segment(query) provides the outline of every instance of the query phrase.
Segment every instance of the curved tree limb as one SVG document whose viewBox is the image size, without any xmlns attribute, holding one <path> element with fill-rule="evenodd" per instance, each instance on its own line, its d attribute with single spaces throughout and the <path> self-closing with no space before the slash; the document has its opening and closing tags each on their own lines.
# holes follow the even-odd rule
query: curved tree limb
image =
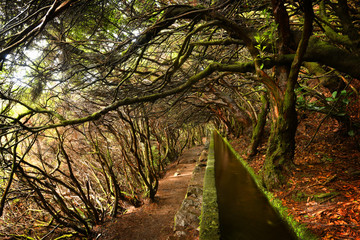
<svg viewBox="0 0 360 240">
<path fill-rule="evenodd" d="M 1 49 L 0 54 L 0 71 L 2 71 L 3 64 L 6 58 L 7 54 L 8 54 L 23 43 L 30 42 L 43 30 L 47 23 L 63 12 L 73 4 L 79 0 L 66 0 L 61 3 L 59 0 L 55 0 L 46 13 L 43 17 L 24 29 L 24 30 L 14 35 L 6 45 Z"/>
</svg>

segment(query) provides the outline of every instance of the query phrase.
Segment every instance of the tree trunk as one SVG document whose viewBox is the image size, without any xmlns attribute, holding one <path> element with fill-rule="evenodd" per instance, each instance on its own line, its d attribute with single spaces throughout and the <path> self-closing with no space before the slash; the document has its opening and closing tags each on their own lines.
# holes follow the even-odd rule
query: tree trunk
<svg viewBox="0 0 360 240">
<path fill-rule="evenodd" d="M 252 135 L 250 146 L 248 152 L 248 156 L 251 157 L 255 155 L 258 151 L 257 149 L 259 145 L 264 132 L 264 129 L 269 108 L 269 102 L 266 93 L 262 93 L 261 98 L 262 106 L 255 126 L 253 130 Z"/>
<path fill-rule="evenodd" d="M 279 112 L 279 116 L 275 120 L 272 125 L 271 134 L 268 143 L 267 151 L 263 171 L 263 179 L 265 186 L 269 189 L 276 188 L 283 184 L 285 179 L 283 174 L 291 170 L 293 165 L 293 160 L 295 148 L 295 135 L 297 127 L 297 115 L 295 107 L 295 99 L 289 99 L 288 106 L 284 107 L 282 111 Z"/>
<path fill-rule="evenodd" d="M 293 160 L 295 149 L 295 135 L 297 127 L 296 97 L 294 89 L 297 82 L 298 75 L 309 41 L 309 39 L 312 33 L 312 24 L 314 16 L 311 0 L 304 0 L 303 3 L 305 17 L 304 26 L 301 39 L 296 50 L 296 54 L 291 66 L 284 93 L 279 102 L 272 102 L 273 108 L 275 108 L 279 111 L 273 113 L 274 119 L 270 137 L 268 143 L 267 153 L 263 169 L 263 179 L 265 186 L 269 189 L 277 188 L 285 182 L 284 173 L 289 172 L 293 165 Z"/>
</svg>

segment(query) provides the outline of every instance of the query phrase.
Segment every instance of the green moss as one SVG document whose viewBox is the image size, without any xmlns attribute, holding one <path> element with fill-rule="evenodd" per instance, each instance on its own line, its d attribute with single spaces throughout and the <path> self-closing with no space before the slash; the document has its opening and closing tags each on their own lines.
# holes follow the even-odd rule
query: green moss
<svg viewBox="0 0 360 240">
<path fill-rule="evenodd" d="M 200 234 L 200 240 L 219 240 L 220 238 L 219 219 L 217 199 L 217 195 L 215 183 L 215 168 L 214 145 L 214 141 L 212 137 L 210 143 L 208 156 L 207 165 L 204 178 L 203 197 L 203 202 L 201 211 Z"/>
<path fill-rule="evenodd" d="M 339 193 L 335 191 L 330 192 L 324 193 L 307 194 L 303 192 L 298 192 L 293 194 L 292 197 L 294 200 L 299 202 L 304 201 L 308 201 L 306 200 L 310 199 L 313 201 L 322 202 L 330 200 L 338 195 L 339 195 Z"/>
<path fill-rule="evenodd" d="M 66 239 L 72 238 L 75 236 L 72 234 L 67 234 L 63 235 L 55 239 L 55 240 Z"/>
<path fill-rule="evenodd" d="M 308 197 L 305 193 L 301 192 L 297 192 L 297 193 L 292 194 L 292 199 L 298 202 L 306 201 Z"/>
</svg>

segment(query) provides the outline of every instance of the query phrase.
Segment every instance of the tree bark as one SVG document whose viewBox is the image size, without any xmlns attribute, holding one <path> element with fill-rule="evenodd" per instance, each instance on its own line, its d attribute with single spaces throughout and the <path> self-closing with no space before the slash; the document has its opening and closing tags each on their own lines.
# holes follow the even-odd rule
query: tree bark
<svg viewBox="0 0 360 240">
<path fill-rule="evenodd" d="M 266 123 L 266 119 L 268 114 L 269 108 L 269 101 L 267 95 L 268 94 L 264 92 L 261 96 L 261 98 L 262 106 L 256 123 L 253 130 L 252 135 L 250 146 L 248 152 L 248 156 L 251 157 L 255 155 L 258 151 L 258 149 L 257 149 L 259 145 L 264 132 L 264 128 Z"/>
<path fill-rule="evenodd" d="M 297 81 L 298 75 L 312 32 L 312 23 L 314 17 L 311 0 L 304 0 L 303 7 L 304 7 L 305 19 L 302 37 L 298 45 L 296 53 L 290 69 L 289 75 L 286 83 L 286 87 L 283 99 L 278 103 L 279 109 L 278 115 L 272 115 L 275 117 L 273 123 L 270 137 L 268 143 L 268 147 L 265 162 L 263 168 L 263 179 L 265 186 L 269 189 L 277 188 L 284 183 L 284 174 L 292 168 L 295 149 L 295 135 L 297 127 L 296 97 L 294 90 Z"/>
</svg>

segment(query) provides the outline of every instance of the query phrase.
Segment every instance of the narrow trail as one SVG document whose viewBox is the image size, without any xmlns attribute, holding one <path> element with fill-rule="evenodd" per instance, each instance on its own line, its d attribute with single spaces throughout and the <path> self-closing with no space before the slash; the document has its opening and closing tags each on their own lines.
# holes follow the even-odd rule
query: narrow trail
<svg viewBox="0 0 360 240">
<path fill-rule="evenodd" d="M 159 182 L 159 187 L 155 202 L 145 204 L 141 207 L 132 209 L 127 213 L 112 220 L 107 223 L 101 228 L 99 237 L 96 239 L 103 240 L 166 240 L 173 235 L 174 217 L 181 205 L 186 193 L 188 185 L 200 154 L 203 149 L 203 146 L 198 146 L 187 150 L 181 155 L 178 161 L 180 163 L 175 162 L 167 167 L 167 171 L 164 177 Z"/>
</svg>

